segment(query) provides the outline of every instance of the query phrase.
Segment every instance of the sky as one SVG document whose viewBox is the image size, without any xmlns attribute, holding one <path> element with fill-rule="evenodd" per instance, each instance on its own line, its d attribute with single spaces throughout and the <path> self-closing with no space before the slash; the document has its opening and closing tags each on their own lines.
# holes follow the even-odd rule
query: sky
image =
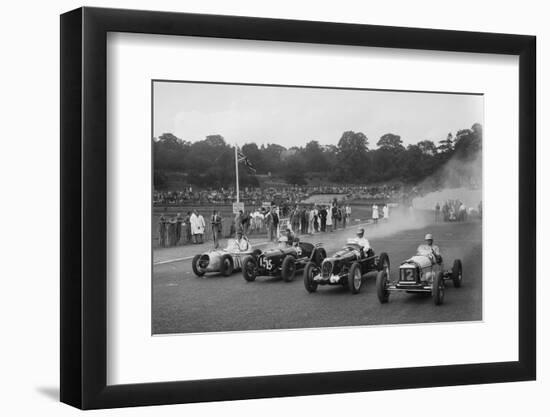
<svg viewBox="0 0 550 417">
<path fill-rule="evenodd" d="M 399 134 L 405 145 L 424 140 L 438 141 L 446 138 L 448 133 L 471 127 L 475 122 L 483 124 L 483 96 L 477 95 L 313 88 L 178 82 L 155 82 L 153 89 L 153 135 L 157 137 L 164 133 L 171 133 L 180 138 L 192 142 L 203 139 L 208 135 L 221 134 L 227 143 L 241 145 L 248 142 L 255 142 L 259 144 L 276 143 L 285 147 L 303 146 L 311 140 L 317 140 L 322 145 L 337 144 L 344 131 L 363 132 L 369 140 L 369 148 L 374 149 L 379 138 L 386 133 Z"/>
</svg>

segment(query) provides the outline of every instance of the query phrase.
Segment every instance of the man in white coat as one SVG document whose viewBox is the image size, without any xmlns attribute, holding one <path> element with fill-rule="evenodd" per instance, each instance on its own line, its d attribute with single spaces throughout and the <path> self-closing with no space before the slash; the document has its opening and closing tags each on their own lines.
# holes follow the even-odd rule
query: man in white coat
<svg viewBox="0 0 550 417">
<path fill-rule="evenodd" d="M 198 226 L 198 217 L 196 213 L 196 210 L 193 210 L 189 220 L 190 224 L 192 238 L 194 244 L 199 243 L 197 242 Z"/>
</svg>

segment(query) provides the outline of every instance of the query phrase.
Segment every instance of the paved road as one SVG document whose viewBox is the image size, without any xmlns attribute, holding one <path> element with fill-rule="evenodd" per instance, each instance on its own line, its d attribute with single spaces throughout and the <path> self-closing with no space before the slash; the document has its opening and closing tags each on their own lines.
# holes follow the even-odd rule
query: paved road
<svg viewBox="0 0 550 417">
<path fill-rule="evenodd" d="M 433 233 L 449 268 L 453 258 L 461 258 L 463 263 L 463 286 L 457 290 L 448 282 L 444 305 L 435 307 L 430 297 L 416 294 L 392 293 L 389 303 L 382 305 L 378 303 L 374 280 L 367 281 L 359 294 L 353 295 L 345 288 L 338 286 L 320 286 L 316 293 L 308 294 L 304 288 L 301 272 L 292 283 L 283 282 L 280 278 L 258 277 L 255 282 L 247 283 L 238 272 L 229 277 L 214 275 L 198 278 L 191 272 L 191 260 L 155 265 L 153 281 L 153 334 L 245 330 L 302 328 L 360 325 L 482 320 L 482 267 L 481 222 L 437 224 L 414 230 L 399 231 L 384 237 L 383 228 L 387 225 L 379 225 L 370 242 L 377 253 L 384 251 L 389 254 L 392 267 L 392 279 L 396 277 L 398 264 L 412 255 L 426 232 Z M 329 255 L 340 247 L 347 237 L 353 236 L 354 228 L 302 239 L 314 243 L 322 240 Z"/>
</svg>

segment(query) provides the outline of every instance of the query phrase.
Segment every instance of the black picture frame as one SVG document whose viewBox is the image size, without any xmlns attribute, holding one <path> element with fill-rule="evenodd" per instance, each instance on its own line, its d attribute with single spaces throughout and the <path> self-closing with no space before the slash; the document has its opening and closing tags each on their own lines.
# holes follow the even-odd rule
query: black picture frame
<svg viewBox="0 0 550 417">
<path fill-rule="evenodd" d="M 61 304 L 60 312 L 61 326 L 61 401 L 83 409 L 89 409 L 321 394 L 532 380 L 536 378 L 536 77 L 536 38 L 532 36 L 288 20 L 85 7 L 63 14 L 61 20 Z M 107 368 L 107 272 L 107 172 L 106 49 L 108 32 L 120 32 L 276 41 L 516 55 L 519 59 L 519 259 L 519 361 L 508 362 L 266 376 L 108 386 L 106 382 Z"/>
</svg>

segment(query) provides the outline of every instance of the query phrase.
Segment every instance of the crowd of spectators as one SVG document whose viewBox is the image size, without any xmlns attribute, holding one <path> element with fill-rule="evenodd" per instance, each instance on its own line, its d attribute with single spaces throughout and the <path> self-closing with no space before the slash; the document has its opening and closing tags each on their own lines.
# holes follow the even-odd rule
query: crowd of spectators
<svg viewBox="0 0 550 417">
<path fill-rule="evenodd" d="M 445 201 L 441 204 L 437 201 L 435 208 L 435 222 L 451 222 L 455 221 L 462 222 L 468 220 L 469 217 L 476 215 L 480 217 L 482 216 L 482 204 L 480 201 L 476 210 L 472 207 L 467 207 L 460 199 L 450 199 Z"/>
<path fill-rule="evenodd" d="M 260 205 L 264 202 L 275 202 L 288 205 L 299 203 L 314 195 L 325 194 L 336 194 L 341 195 L 345 198 L 386 199 L 402 199 L 406 193 L 399 185 L 367 186 L 292 186 L 259 188 L 261 187 L 246 187 L 240 190 L 239 198 L 248 205 Z M 197 190 L 192 187 L 185 187 L 181 190 L 175 191 L 153 191 L 153 201 L 154 205 L 215 204 L 221 205 L 230 204 L 236 200 L 236 191 L 232 188 L 228 188 Z"/>
</svg>

